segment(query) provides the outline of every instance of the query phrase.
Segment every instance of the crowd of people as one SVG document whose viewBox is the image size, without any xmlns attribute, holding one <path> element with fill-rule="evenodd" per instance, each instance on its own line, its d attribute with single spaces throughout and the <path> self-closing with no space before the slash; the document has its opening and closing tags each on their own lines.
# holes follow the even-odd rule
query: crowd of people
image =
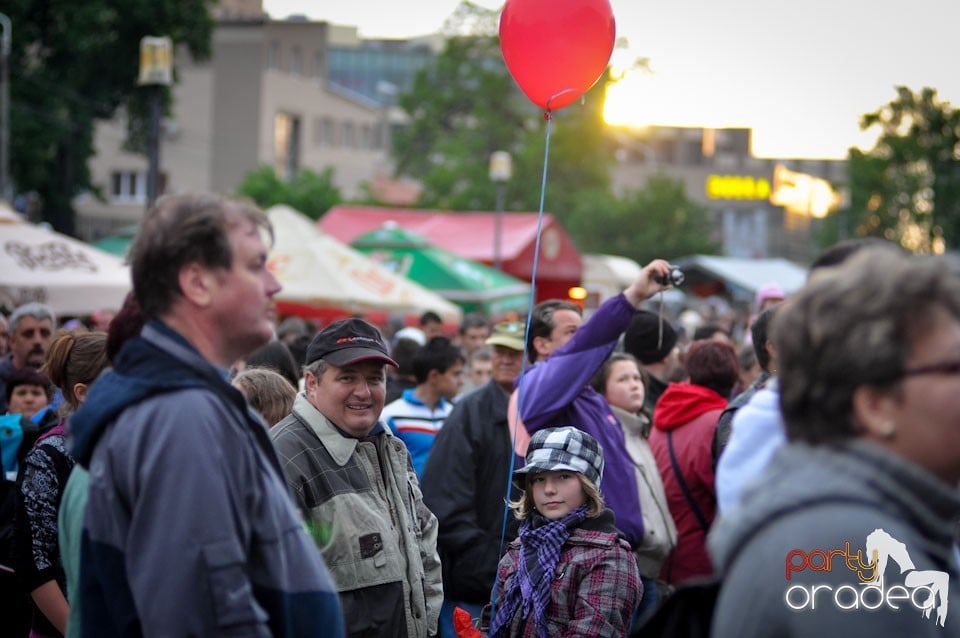
<svg viewBox="0 0 960 638">
<path fill-rule="evenodd" d="M 356 316 L 321 326 L 297 316 L 276 320 L 272 298 L 280 288 L 267 266 L 272 229 L 262 211 L 245 203 L 202 194 L 162 197 L 148 214 L 130 250 L 133 290 L 117 313 L 101 313 L 98 325 L 65 327 L 43 303 L 26 303 L 1 320 L 0 424 L 3 476 L 0 494 L 0 620 L 9 636 L 444 636 L 645 636 L 666 602 L 693 583 L 718 584 L 712 627 L 715 636 L 932 635 L 960 624 L 947 610 L 960 594 L 948 584 L 960 571 L 955 541 L 960 510 L 960 440 L 954 415 L 960 372 L 960 271 L 945 258 L 908 255 L 880 240 L 844 242 L 813 263 L 807 285 L 789 296 L 775 284 L 762 287 L 743 326 L 723 316 L 664 313 L 648 302 L 667 286 L 671 264 L 653 259 L 627 287 L 585 317 L 582 307 L 567 300 L 543 300 L 526 316 L 499 320 L 469 313 L 455 331 L 427 311 L 416 326 L 378 326 Z"/>
</svg>

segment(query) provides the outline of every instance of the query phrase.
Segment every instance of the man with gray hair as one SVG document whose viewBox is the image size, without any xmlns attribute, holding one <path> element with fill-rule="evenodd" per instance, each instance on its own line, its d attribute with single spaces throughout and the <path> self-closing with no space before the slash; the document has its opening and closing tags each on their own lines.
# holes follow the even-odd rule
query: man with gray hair
<svg viewBox="0 0 960 638">
<path fill-rule="evenodd" d="M 183 195 L 161 198 L 148 213 L 130 250 L 133 291 L 148 321 L 139 334 L 123 343 L 112 369 L 94 382 L 82 407 L 71 419 L 76 460 L 89 470 L 90 483 L 81 541 L 82 554 L 78 593 L 69 603 L 81 605 L 82 636 L 316 636 L 343 636 L 343 619 L 332 581 L 291 500 L 263 420 L 250 409 L 241 392 L 228 383 L 228 368 L 236 361 L 273 338 L 273 297 L 281 287 L 267 267 L 267 243 L 273 233 L 264 212 L 252 206 L 215 196 Z"/>
<path fill-rule="evenodd" d="M 6 413 L 7 409 L 5 394 L 7 380 L 12 373 L 22 368 L 27 367 L 38 369 L 42 367 L 56 327 L 56 318 L 54 312 L 46 305 L 36 302 L 32 302 L 19 306 L 11 315 L 7 327 L 8 336 L 7 340 L 10 352 L 0 362 L 0 414 Z"/>
</svg>

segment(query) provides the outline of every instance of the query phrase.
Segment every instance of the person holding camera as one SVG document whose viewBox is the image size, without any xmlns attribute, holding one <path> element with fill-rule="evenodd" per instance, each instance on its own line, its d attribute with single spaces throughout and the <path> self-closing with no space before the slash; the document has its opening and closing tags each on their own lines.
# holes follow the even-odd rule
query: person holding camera
<svg viewBox="0 0 960 638">
<path fill-rule="evenodd" d="M 626 448 L 623 431 L 607 400 L 590 385 L 590 379 L 610 355 L 641 302 L 672 285 L 674 268 L 666 261 L 657 259 L 645 266 L 634 281 L 621 293 L 605 301 L 587 322 L 583 321 L 580 308 L 574 304 L 558 300 L 543 301 L 535 307 L 531 317 L 526 351 L 534 365 L 521 379 L 517 396 L 520 418 L 527 433 L 531 435 L 541 429 L 573 424 L 599 441 L 606 455 L 607 475 L 603 495 L 616 517 L 617 525 L 634 550 L 642 544 L 644 532 L 634 466 Z M 526 450 L 517 449 L 518 455 L 525 456 Z M 515 438 L 519 442 L 524 431 Z"/>
</svg>

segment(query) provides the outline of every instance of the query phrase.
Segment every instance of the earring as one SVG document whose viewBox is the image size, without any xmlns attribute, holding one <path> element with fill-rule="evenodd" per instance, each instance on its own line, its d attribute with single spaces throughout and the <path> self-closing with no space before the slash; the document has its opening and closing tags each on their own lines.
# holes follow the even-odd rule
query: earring
<svg viewBox="0 0 960 638">
<path fill-rule="evenodd" d="M 897 428 L 895 423 L 892 421 L 888 421 L 880 428 L 880 433 L 883 438 L 887 440 L 891 440 L 895 437 Z"/>
</svg>

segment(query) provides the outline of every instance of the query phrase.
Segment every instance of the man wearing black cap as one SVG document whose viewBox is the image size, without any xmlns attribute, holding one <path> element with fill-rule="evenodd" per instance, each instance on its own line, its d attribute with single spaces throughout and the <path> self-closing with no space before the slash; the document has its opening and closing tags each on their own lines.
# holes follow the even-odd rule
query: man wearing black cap
<svg viewBox="0 0 960 638">
<path fill-rule="evenodd" d="M 442 598 L 440 563 L 437 553 L 437 520 L 425 505 L 405 444 L 380 424 L 386 389 L 385 365 L 395 365 L 378 330 L 363 320 L 352 318 L 336 322 L 317 333 L 307 349 L 304 374 L 305 390 L 296 397 L 292 413 L 270 431 L 287 481 L 330 568 L 340 594 L 348 635 L 423 638 L 436 633 Z"/>
<path fill-rule="evenodd" d="M 648 372 L 649 380 L 645 395 L 644 408 L 649 414 L 653 414 L 655 404 L 666 389 L 671 377 L 681 365 L 676 345 L 678 334 L 669 321 L 650 311 L 638 310 L 634 315 L 629 326 L 625 332 L 623 341 L 624 351 L 636 357 Z"/>
</svg>

